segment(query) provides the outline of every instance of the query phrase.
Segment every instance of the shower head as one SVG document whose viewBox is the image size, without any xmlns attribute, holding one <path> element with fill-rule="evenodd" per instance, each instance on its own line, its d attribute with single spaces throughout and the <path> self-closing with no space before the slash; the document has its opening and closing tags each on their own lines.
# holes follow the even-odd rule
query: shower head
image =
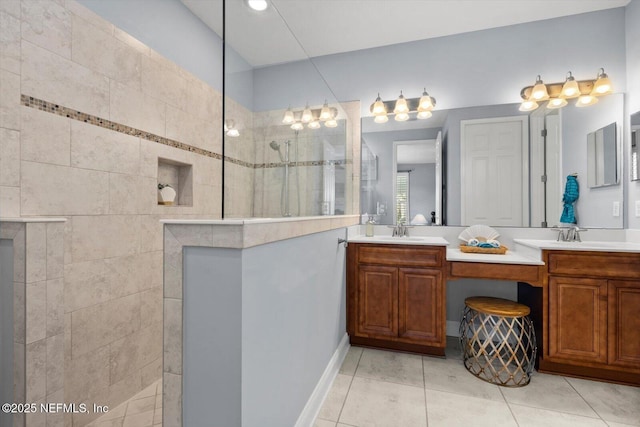
<svg viewBox="0 0 640 427">
<path fill-rule="evenodd" d="M 284 162 L 284 158 L 282 153 L 280 150 L 280 143 L 279 145 L 276 141 L 272 141 L 270 144 L 270 146 L 273 150 L 277 151 L 281 162 Z"/>
</svg>

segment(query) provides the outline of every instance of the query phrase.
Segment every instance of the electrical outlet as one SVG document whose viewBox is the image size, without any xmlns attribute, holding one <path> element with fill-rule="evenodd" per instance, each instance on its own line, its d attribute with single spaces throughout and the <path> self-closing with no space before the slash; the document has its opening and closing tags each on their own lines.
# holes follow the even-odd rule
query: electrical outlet
<svg viewBox="0 0 640 427">
<path fill-rule="evenodd" d="M 635 217 L 640 217 L 640 200 L 636 200 L 635 203 Z"/>
<path fill-rule="evenodd" d="M 619 217 L 620 215 L 620 202 L 618 201 L 614 201 L 613 204 L 613 211 L 612 213 L 614 217 Z"/>
</svg>

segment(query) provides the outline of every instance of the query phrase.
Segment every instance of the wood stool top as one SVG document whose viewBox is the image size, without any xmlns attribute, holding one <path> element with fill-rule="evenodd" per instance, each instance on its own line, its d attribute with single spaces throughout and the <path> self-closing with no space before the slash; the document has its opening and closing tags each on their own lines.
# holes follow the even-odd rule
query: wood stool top
<svg viewBox="0 0 640 427">
<path fill-rule="evenodd" d="M 465 299 L 465 305 L 478 312 L 491 315 L 496 315 L 514 317 L 520 317 L 530 315 L 530 309 L 528 306 L 509 300 L 500 298 L 488 297 L 470 297 Z"/>
</svg>

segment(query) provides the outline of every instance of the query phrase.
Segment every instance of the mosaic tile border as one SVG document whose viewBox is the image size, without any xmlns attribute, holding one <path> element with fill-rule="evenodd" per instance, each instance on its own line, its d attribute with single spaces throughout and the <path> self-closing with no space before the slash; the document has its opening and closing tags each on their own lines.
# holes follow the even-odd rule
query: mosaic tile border
<svg viewBox="0 0 640 427">
<path fill-rule="evenodd" d="M 220 154 L 193 146 L 179 141 L 164 137 L 119 123 L 85 113 L 50 102 L 27 95 L 21 94 L 21 105 L 42 111 L 118 132 L 186 151 L 220 160 L 224 157 Z M 281 167 L 284 163 L 270 163 L 254 164 L 227 156 L 225 156 L 224 160 L 228 162 L 252 169 L 260 169 Z M 293 162 L 289 165 L 293 167 L 337 165 L 351 164 L 353 160 L 325 160 L 321 161 L 311 161 Z"/>
</svg>

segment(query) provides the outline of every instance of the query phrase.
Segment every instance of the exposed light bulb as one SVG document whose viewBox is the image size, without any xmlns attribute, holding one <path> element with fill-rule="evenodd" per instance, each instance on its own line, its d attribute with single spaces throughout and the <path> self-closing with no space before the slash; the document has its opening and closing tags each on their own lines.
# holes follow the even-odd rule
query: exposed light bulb
<svg viewBox="0 0 640 427">
<path fill-rule="evenodd" d="M 388 116 L 386 115 L 377 115 L 379 116 L 375 116 L 374 121 L 376 123 L 384 123 L 388 122 Z"/>
<path fill-rule="evenodd" d="M 334 128 L 338 126 L 336 119 L 332 118 L 325 122 L 325 126 L 330 128 Z"/>
<path fill-rule="evenodd" d="M 296 131 L 304 129 L 304 128 L 303 124 L 299 122 L 296 122 L 291 125 L 291 129 L 296 130 Z"/>
<path fill-rule="evenodd" d="M 432 117 L 432 115 L 431 111 L 419 111 L 417 115 L 417 118 L 420 119 L 427 119 L 431 117 Z"/>
<path fill-rule="evenodd" d="M 225 134 L 230 137 L 237 137 L 240 135 L 238 130 L 235 127 L 235 121 L 232 119 L 229 119 L 225 120 L 224 125 Z"/>
<path fill-rule="evenodd" d="M 317 120 L 313 120 L 308 124 L 308 128 L 313 129 L 319 129 L 321 126 L 319 121 Z"/>
<path fill-rule="evenodd" d="M 403 113 L 408 113 L 409 111 L 408 105 L 406 100 L 401 91 L 401 93 L 397 100 L 396 99 L 395 107 L 393 112 L 396 114 Z"/>
</svg>

